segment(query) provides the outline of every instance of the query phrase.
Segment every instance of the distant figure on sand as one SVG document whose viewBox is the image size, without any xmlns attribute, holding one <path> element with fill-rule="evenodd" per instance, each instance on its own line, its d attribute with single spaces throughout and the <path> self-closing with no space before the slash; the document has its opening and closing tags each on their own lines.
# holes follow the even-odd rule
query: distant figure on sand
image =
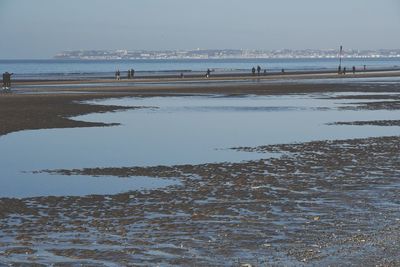
<svg viewBox="0 0 400 267">
<path fill-rule="evenodd" d="M 132 73 L 131 75 L 131 70 L 128 70 L 127 74 L 128 72 L 127 77 L 129 79 L 131 79 L 132 75 L 131 77 Z"/>
<path fill-rule="evenodd" d="M 343 74 L 346 75 L 346 67 L 344 67 L 343 70 Z"/>
<path fill-rule="evenodd" d="M 281 73 L 284 74 L 285 73 L 285 69 L 282 68 Z"/>
<path fill-rule="evenodd" d="M 362 66 L 364 67 L 364 71 L 366 71 L 366 65 Z"/>
<path fill-rule="evenodd" d="M 264 69 L 264 75 L 268 74 L 267 73 L 267 69 Z"/>
<path fill-rule="evenodd" d="M 209 78 L 210 77 L 210 73 L 211 73 L 210 69 L 207 69 L 206 76 L 206 78 Z"/>
<path fill-rule="evenodd" d="M 131 79 L 133 79 L 135 75 L 135 70 L 133 69 L 131 69 Z"/>
<path fill-rule="evenodd" d="M 259 77 L 261 72 L 261 67 L 259 66 L 257 66 L 257 71 Z"/>
<path fill-rule="evenodd" d="M 7 89 L 6 90 L 10 88 L 11 86 L 11 76 L 14 74 L 12 73 L 7 72 L 3 73 L 3 89 Z"/>
<path fill-rule="evenodd" d="M 254 66 L 252 69 L 252 75 L 254 76 L 256 72 L 256 70 Z"/>
<path fill-rule="evenodd" d="M 184 77 L 184 75 L 181 71 L 180 76 L 180 78 L 183 79 Z"/>
<path fill-rule="evenodd" d="M 120 80 L 120 72 L 118 69 L 115 74 L 116 80 Z"/>
<path fill-rule="evenodd" d="M 357 73 L 356 72 L 356 67 L 354 66 L 353 65 L 352 70 L 353 74 Z"/>
<path fill-rule="evenodd" d="M 339 66 L 338 69 L 338 74 L 339 74 L 343 73 L 341 71 L 341 66 Z"/>
</svg>

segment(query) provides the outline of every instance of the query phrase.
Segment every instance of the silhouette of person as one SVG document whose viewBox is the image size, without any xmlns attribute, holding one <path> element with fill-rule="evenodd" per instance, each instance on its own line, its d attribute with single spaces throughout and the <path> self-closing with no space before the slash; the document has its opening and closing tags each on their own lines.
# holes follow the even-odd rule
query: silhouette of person
<svg viewBox="0 0 400 267">
<path fill-rule="evenodd" d="M 352 70 L 353 74 L 357 73 L 356 72 L 356 67 L 354 66 L 353 65 Z"/>
<path fill-rule="evenodd" d="M 346 67 L 344 67 L 343 69 L 343 73 L 345 76 L 346 72 Z"/>
<path fill-rule="evenodd" d="M 131 69 L 131 78 L 133 79 L 135 74 L 135 70 L 133 69 Z"/>
<path fill-rule="evenodd" d="M 120 80 L 120 72 L 118 69 L 115 74 L 116 78 L 116 80 Z"/>
<path fill-rule="evenodd" d="M 127 74 L 127 78 L 130 79 L 131 79 L 131 70 L 128 70 Z"/>
<path fill-rule="evenodd" d="M 339 66 L 338 69 L 338 74 L 341 74 L 341 66 Z"/>
<path fill-rule="evenodd" d="M 252 75 L 254 76 L 256 72 L 256 70 L 254 66 L 252 69 Z"/>
<path fill-rule="evenodd" d="M 264 69 L 264 75 L 268 74 L 267 73 L 267 69 Z"/>
<path fill-rule="evenodd" d="M 366 69 L 366 65 L 362 66 L 364 67 L 364 72 Z"/>
<path fill-rule="evenodd" d="M 180 75 L 180 79 L 181 77 L 183 80 L 184 76 L 184 75 L 181 71 Z"/>
<path fill-rule="evenodd" d="M 3 76 L 5 79 L 5 88 L 7 89 L 11 87 L 11 77 L 13 74 L 14 73 L 5 72 L 5 76 Z"/>
<path fill-rule="evenodd" d="M 210 73 L 211 73 L 210 69 L 207 69 L 206 77 L 209 78 L 210 77 Z"/>
<path fill-rule="evenodd" d="M 285 69 L 282 69 L 281 72 L 283 75 L 285 73 Z"/>
<path fill-rule="evenodd" d="M 257 66 L 257 70 L 258 76 L 260 76 L 261 68 L 260 66 Z"/>
</svg>

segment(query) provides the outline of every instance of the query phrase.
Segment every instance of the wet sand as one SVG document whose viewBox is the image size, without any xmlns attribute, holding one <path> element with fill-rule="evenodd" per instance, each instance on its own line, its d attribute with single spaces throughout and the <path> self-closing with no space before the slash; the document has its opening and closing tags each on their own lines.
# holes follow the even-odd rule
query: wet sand
<svg viewBox="0 0 400 267">
<path fill-rule="evenodd" d="M 111 168 L 91 168 L 75 170 L 44 170 L 44 172 L 64 174 L 66 178 L 70 175 L 116 176 L 128 179 L 143 176 L 179 179 L 183 184 L 156 190 L 130 192 L 109 196 L 65 197 L 43 197 L 20 199 L 0 199 L 0 263 L 17 265 L 27 263 L 66 265 L 77 264 L 99 266 L 108 264 L 216 266 L 314 265 L 363 265 L 399 266 L 400 214 L 398 196 L 400 188 L 400 136 L 361 139 L 326 141 L 253 147 L 240 147 L 231 149 L 258 153 L 273 152 L 281 153 L 281 157 L 238 163 L 220 163 L 193 165 Z M 117 110 L 122 107 L 94 106 L 74 102 L 100 98 L 135 96 L 162 96 L 211 93 L 232 95 L 249 94 L 297 94 L 335 92 L 375 92 L 379 94 L 362 97 L 373 102 L 349 104 L 342 108 L 361 109 L 399 109 L 398 99 L 389 94 L 400 91 L 400 85 L 394 84 L 383 88 L 377 85 L 339 84 L 305 84 L 261 85 L 253 84 L 244 86 L 180 88 L 118 88 L 118 92 L 105 88 L 90 88 L 95 94 L 22 95 L 0 95 L 0 110 L 15 116 L 15 123 L 3 126 L 1 134 L 34 127 L 48 128 L 94 126 L 89 123 L 86 125 L 64 118 L 80 114 Z M 40 110 L 44 108 L 57 113 L 56 117 Z M 350 95 L 347 99 L 356 99 Z M 28 114 L 30 119 L 24 122 Z"/>
<path fill-rule="evenodd" d="M 91 113 L 107 112 L 140 107 L 103 106 L 101 105 L 92 105 L 81 103 L 84 101 L 93 99 L 92 95 L 72 95 L 60 94 L 45 95 L 47 94 L 33 95 L 0 94 L 0 136 L 17 131 L 26 130 L 58 128 L 87 127 L 112 126 L 116 124 L 111 124 L 87 122 L 73 120 L 68 118 L 75 116 Z M 106 98 L 113 97 L 113 94 L 96 95 L 96 98 Z M 124 94 L 118 95 L 123 96 Z"/>
<path fill-rule="evenodd" d="M 364 126 L 368 125 L 377 126 L 400 126 L 400 120 L 377 120 L 373 121 L 361 121 L 343 122 L 337 122 L 330 125 L 353 125 Z"/>
<path fill-rule="evenodd" d="M 49 80 L 18 80 L 13 84 L 18 85 L 29 85 L 34 84 L 38 85 L 55 84 L 68 84 L 91 83 L 112 83 L 119 82 L 117 83 L 132 82 L 146 82 L 150 83 L 159 82 L 195 81 L 203 82 L 210 81 L 230 80 L 235 81 L 258 79 L 263 80 L 276 80 L 305 79 L 335 79 L 358 78 L 389 77 L 400 77 L 400 69 L 383 69 L 381 70 L 375 70 L 359 71 L 354 74 L 350 71 L 345 75 L 338 75 L 337 72 L 325 71 L 295 71 L 291 72 L 289 71 L 284 73 L 276 72 L 257 75 L 239 73 L 241 74 L 212 74 L 209 78 L 205 78 L 204 75 L 186 75 L 184 78 L 171 76 L 140 76 L 133 79 L 125 79 L 123 78 L 117 82 L 113 77 L 105 77 L 101 79 L 64 80 L 60 79 Z"/>
</svg>

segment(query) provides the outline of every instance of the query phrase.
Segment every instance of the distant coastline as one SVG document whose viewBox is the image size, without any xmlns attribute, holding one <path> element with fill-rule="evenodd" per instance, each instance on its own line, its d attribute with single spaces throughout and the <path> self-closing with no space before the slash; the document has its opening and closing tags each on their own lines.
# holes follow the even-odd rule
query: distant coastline
<svg viewBox="0 0 400 267">
<path fill-rule="evenodd" d="M 287 75 L 289 73 L 320 72 L 337 72 L 339 62 L 338 58 L 318 58 L 304 59 L 300 58 L 286 59 L 273 58 L 269 59 L 254 58 L 252 59 L 209 59 L 102 59 L 63 59 L 35 60 L 0 60 L 0 71 L 4 72 L 8 71 L 16 74 L 12 77 L 16 80 L 69 80 L 106 79 L 114 76 L 117 69 L 121 71 L 122 77 L 127 77 L 127 70 L 135 69 L 135 78 L 144 77 L 179 77 L 183 74 L 186 79 L 192 76 L 203 77 L 209 68 L 214 76 L 224 76 L 247 75 L 251 73 L 252 67 L 260 66 L 264 74 L 270 75 L 276 73 L 281 73 L 283 69 Z M 366 70 L 371 71 L 400 70 L 400 57 L 385 58 L 381 58 L 348 58 L 342 61 L 343 67 L 350 71 L 354 65 L 357 71 Z"/>
<path fill-rule="evenodd" d="M 64 51 L 55 55 L 53 59 L 69 59 L 92 60 L 112 60 L 127 59 L 131 60 L 136 59 L 153 59 L 157 60 L 168 59 L 329 59 L 338 57 L 338 49 L 323 49 L 317 50 L 313 49 L 297 50 L 284 49 L 280 50 L 263 50 L 219 49 L 174 50 L 169 50 L 149 51 L 145 50 L 133 51 L 123 49 L 121 50 L 84 50 Z M 400 58 L 400 49 L 359 50 L 350 49 L 344 51 L 343 58 L 365 59 L 384 58 Z"/>
</svg>

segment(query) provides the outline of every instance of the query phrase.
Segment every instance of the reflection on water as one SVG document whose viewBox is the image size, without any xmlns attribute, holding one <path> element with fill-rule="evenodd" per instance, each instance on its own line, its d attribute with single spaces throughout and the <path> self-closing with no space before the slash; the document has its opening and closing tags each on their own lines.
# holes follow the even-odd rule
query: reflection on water
<svg viewBox="0 0 400 267">
<path fill-rule="evenodd" d="M 111 113 L 81 116 L 76 119 L 83 120 L 105 122 L 117 122 L 123 125 L 115 127 L 42 130 L 18 132 L 0 138 L 1 153 L 0 158 L 1 179 L 0 197 L 51 195 L 113 194 L 124 191 L 153 188 L 176 184 L 175 181 L 144 178 L 124 179 L 117 178 L 71 177 L 30 173 L 34 171 L 48 169 L 67 169 L 91 167 L 152 166 L 161 165 L 194 164 L 231 161 L 236 162 L 255 159 L 272 155 L 233 151 L 226 148 L 242 146 L 253 146 L 330 139 L 342 139 L 399 134 L 399 127 L 349 126 L 334 126 L 326 124 L 338 121 L 381 120 L 398 119 L 398 113 L 390 111 L 343 111 L 336 108 L 349 101 L 324 99 L 327 95 L 316 94 L 314 95 L 224 97 L 219 95 L 213 96 L 130 98 L 103 100 L 94 103 L 114 105 L 151 106 L 156 108 L 133 110 Z"/>
</svg>

